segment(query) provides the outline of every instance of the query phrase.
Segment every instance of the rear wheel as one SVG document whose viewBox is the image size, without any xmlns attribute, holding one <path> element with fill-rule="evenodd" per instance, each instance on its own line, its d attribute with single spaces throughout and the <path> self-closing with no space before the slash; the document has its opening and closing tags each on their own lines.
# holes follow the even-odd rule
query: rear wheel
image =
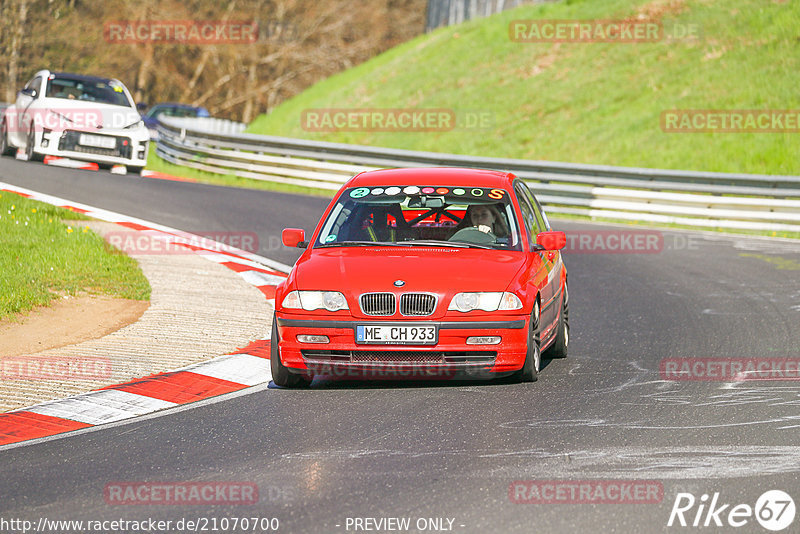
<svg viewBox="0 0 800 534">
<path fill-rule="evenodd" d="M 4 118 L 0 123 L 0 156 L 13 155 L 16 150 L 8 143 L 8 130 L 7 123 Z"/>
<path fill-rule="evenodd" d="M 513 375 L 515 379 L 524 382 L 534 382 L 538 380 L 538 374 L 540 369 L 541 355 L 539 346 L 540 342 L 538 333 L 540 313 L 539 303 L 537 299 L 534 307 L 529 324 L 528 338 L 526 358 L 522 369 L 518 371 Z"/>
<path fill-rule="evenodd" d="M 302 375 L 291 373 L 286 366 L 283 365 L 280 359 L 279 348 L 279 335 L 277 325 L 277 317 L 273 314 L 273 321 L 271 341 L 270 363 L 273 382 L 278 386 L 288 388 L 309 385 L 311 381 L 306 377 Z"/>
<path fill-rule="evenodd" d="M 564 290 L 564 294 L 561 313 L 560 316 L 555 340 L 552 346 L 545 352 L 545 356 L 549 358 L 563 358 L 567 357 L 567 352 L 569 340 L 569 300 L 567 286 L 565 282 Z"/>
</svg>

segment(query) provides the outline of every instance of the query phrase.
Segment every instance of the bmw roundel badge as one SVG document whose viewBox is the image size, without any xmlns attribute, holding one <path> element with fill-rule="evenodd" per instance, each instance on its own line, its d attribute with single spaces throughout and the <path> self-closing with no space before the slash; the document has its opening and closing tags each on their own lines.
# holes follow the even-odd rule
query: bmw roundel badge
<svg viewBox="0 0 800 534">
<path fill-rule="evenodd" d="M 402 287 L 405 285 L 405 281 L 401 280 L 397 280 L 392 284 L 396 287 Z"/>
</svg>

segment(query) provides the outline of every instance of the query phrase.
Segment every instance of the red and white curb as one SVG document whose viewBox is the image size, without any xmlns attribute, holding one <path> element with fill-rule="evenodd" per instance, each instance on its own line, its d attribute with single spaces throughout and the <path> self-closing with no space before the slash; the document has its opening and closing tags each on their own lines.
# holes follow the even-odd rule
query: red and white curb
<svg viewBox="0 0 800 534">
<path fill-rule="evenodd" d="M 43 158 L 43 163 L 46 165 L 85 170 L 95 171 L 99 171 L 99 165 L 94 162 L 89 162 L 57 156 L 52 156 L 48 155 Z M 140 174 L 141 177 L 153 179 L 188 182 L 200 182 L 196 179 L 176 176 L 152 170 L 143 169 Z M 122 165 L 113 165 L 110 171 L 113 174 L 127 174 L 126 166 Z M 18 149 L 16 155 L 16 159 L 27 161 L 27 156 L 22 149 Z"/>
<path fill-rule="evenodd" d="M 54 156 L 45 156 L 43 160 L 43 164 L 62 167 L 98 171 L 100 166 L 97 163 L 74 160 L 66 158 Z"/>
<path fill-rule="evenodd" d="M 78 395 L 0 414 L 0 446 L 7 445 L 119 421 L 240 390 L 271 381 L 269 360 L 270 339 L 252 341 L 247 347 L 211 360 L 169 372 L 157 374 Z M 115 223 L 128 229 L 145 233 L 151 238 L 163 239 L 180 244 L 197 254 L 231 269 L 241 276 L 243 280 L 259 289 L 268 301 L 273 300 L 277 284 L 285 279 L 290 267 L 255 254 L 179 230 L 0 182 L 0 192 L 15 193 L 25 197 L 75 211 L 100 220 Z"/>
</svg>

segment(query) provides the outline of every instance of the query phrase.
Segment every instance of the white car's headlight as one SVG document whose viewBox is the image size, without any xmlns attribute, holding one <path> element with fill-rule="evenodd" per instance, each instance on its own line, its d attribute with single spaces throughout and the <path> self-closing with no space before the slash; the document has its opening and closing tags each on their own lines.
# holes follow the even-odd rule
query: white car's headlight
<svg viewBox="0 0 800 534">
<path fill-rule="evenodd" d="M 128 125 L 123 127 L 123 129 L 141 129 L 144 124 L 143 120 L 139 120 Z"/>
<path fill-rule="evenodd" d="M 345 297 L 341 292 L 333 291 L 293 291 L 285 296 L 282 305 L 284 308 L 297 309 L 302 309 L 309 311 L 320 309 L 331 311 L 345 310 L 349 309 Z"/>
<path fill-rule="evenodd" d="M 485 311 L 512 310 L 517 310 L 522 308 L 522 302 L 515 294 L 507 292 L 465 292 L 456 294 L 449 305 L 448 310 L 453 310 L 463 312 L 467 312 L 478 309 Z"/>
</svg>

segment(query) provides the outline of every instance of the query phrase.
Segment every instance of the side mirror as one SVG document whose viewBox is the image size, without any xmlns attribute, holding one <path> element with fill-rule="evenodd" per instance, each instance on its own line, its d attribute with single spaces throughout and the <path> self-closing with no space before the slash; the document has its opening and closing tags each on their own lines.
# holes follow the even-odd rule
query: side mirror
<svg viewBox="0 0 800 534">
<path fill-rule="evenodd" d="M 37 94 L 36 90 L 32 88 L 25 88 L 21 90 L 22 95 L 23 94 L 29 96 L 33 98 L 36 98 Z"/>
<path fill-rule="evenodd" d="M 536 238 L 536 250 L 560 250 L 564 248 L 566 244 L 566 237 L 564 232 L 560 231 L 551 231 L 547 232 L 543 232 L 538 234 Z"/>
<path fill-rule="evenodd" d="M 308 244 L 305 241 L 305 230 L 293 228 L 287 228 L 282 231 L 282 242 L 285 246 L 295 248 L 295 247 L 302 248 L 306 248 Z"/>
</svg>

